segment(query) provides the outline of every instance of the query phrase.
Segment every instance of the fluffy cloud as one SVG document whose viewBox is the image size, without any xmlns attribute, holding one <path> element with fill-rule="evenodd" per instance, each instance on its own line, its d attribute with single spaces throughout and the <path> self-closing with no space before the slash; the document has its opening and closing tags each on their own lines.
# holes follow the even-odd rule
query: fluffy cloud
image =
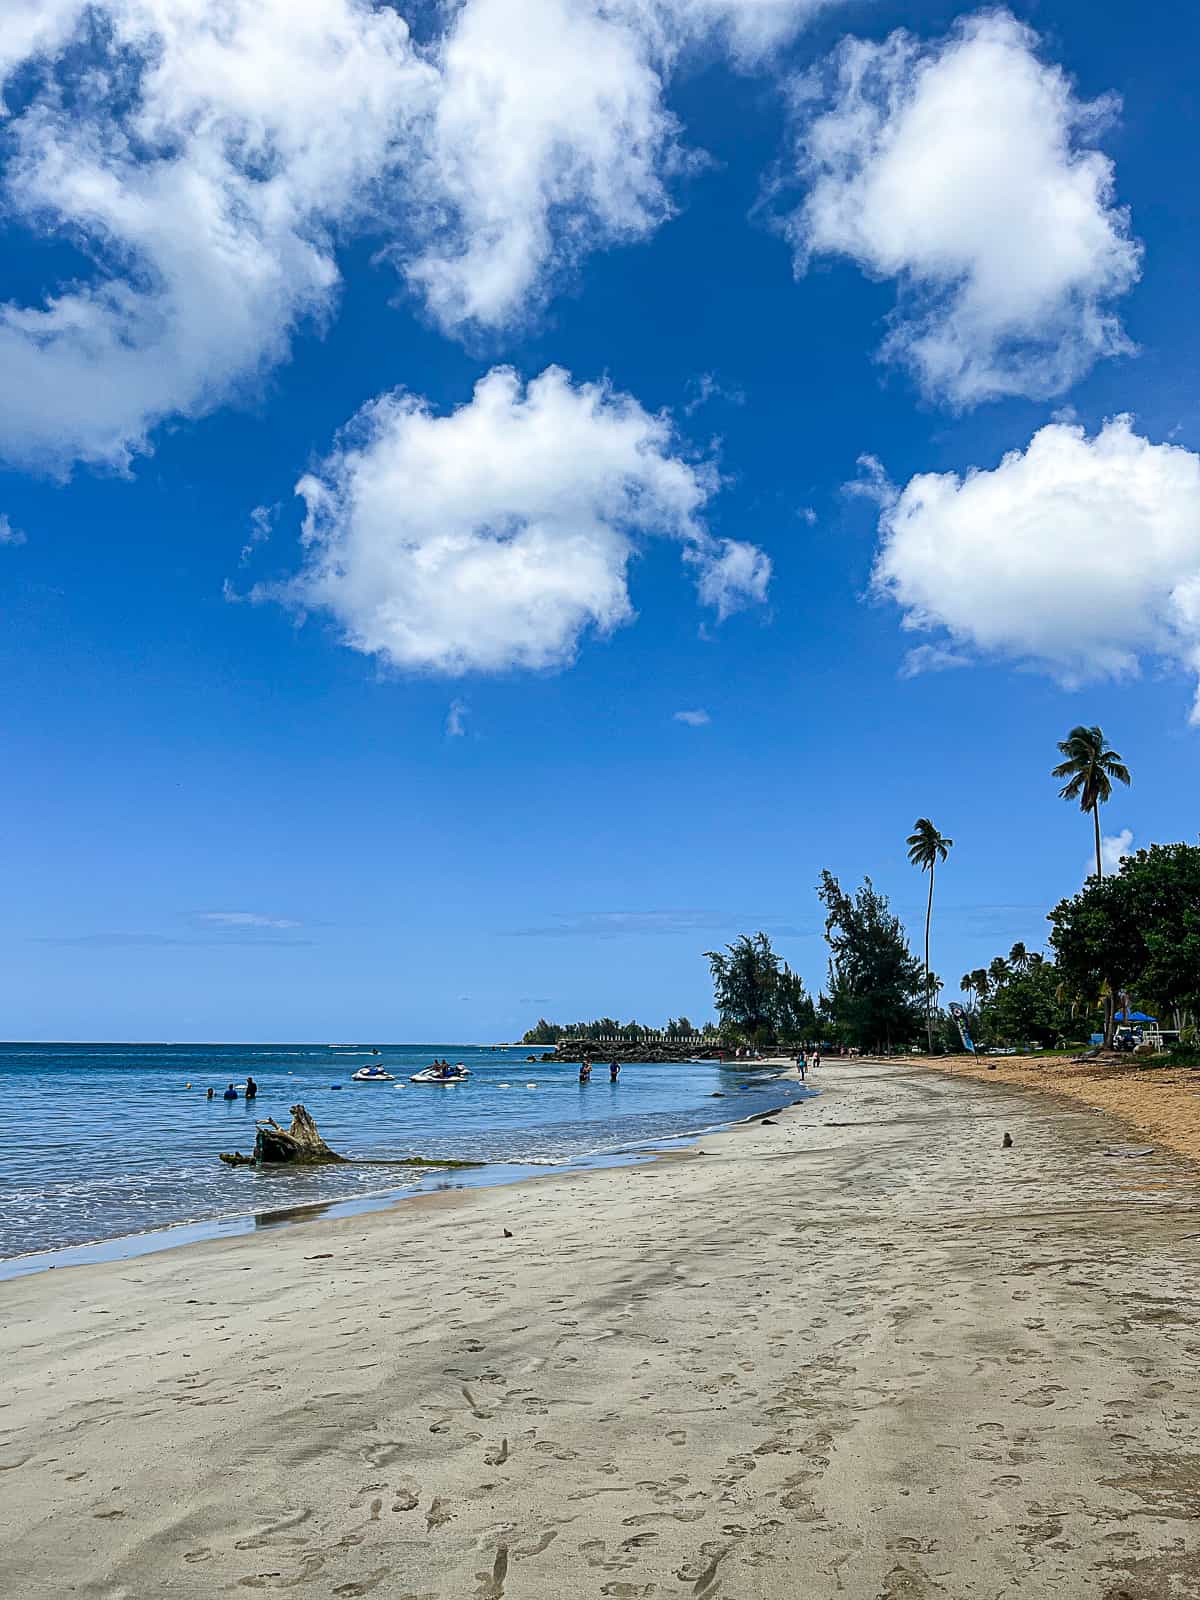
<svg viewBox="0 0 1200 1600">
<path fill-rule="evenodd" d="M 42 48 L 34 91 L 21 106 L 9 105 L 6 199 L 11 213 L 82 247 L 79 278 L 34 307 L 0 306 L 0 395 L 5 453 L 18 462 L 63 467 L 73 459 L 125 466 L 155 423 L 171 413 L 199 414 L 285 355 L 294 323 L 327 310 L 337 279 L 329 228 L 358 211 L 422 106 L 433 76 L 414 56 L 405 22 L 389 9 L 372 10 L 354 0 L 232 0 L 218 9 L 200 0 L 108 0 L 93 7 L 59 5 L 56 32 L 31 41 Z"/>
<path fill-rule="evenodd" d="M 1083 103 L 1060 68 L 1038 60 L 1036 34 L 1003 11 L 962 19 L 946 40 L 926 47 L 901 30 L 880 44 L 849 38 L 833 60 L 834 104 L 823 110 L 813 82 L 803 83 L 797 97 L 801 118 L 800 167 L 811 188 L 790 224 L 801 270 L 812 255 L 844 255 L 875 276 L 899 279 L 903 296 L 883 353 L 912 367 L 925 391 L 963 406 L 1011 394 L 1046 396 L 1061 392 L 1097 359 L 1130 349 L 1110 304 L 1139 276 L 1140 248 L 1130 237 L 1127 214 L 1113 205 L 1113 164 L 1088 144 L 1116 109 L 1113 100 Z"/>
<path fill-rule="evenodd" d="M 1039 666 L 1069 687 L 1091 679 L 1135 674 L 1143 656 L 1161 656 L 1200 673 L 1200 457 L 1181 446 L 1152 443 L 1134 432 L 1130 417 L 1117 417 L 1090 439 L 1082 427 L 1058 422 L 1040 429 L 1024 451 L 1010 452 L 994 470 L 918 475 L 884 503 L 880 524 L 882 538 L 874 573 L 875 588 L 904 608 L 907 629 L 945 629 L 954 645 Z M 1200 722 L 1200 698 L 1192 719 Z"/>
<path fill-rule="evenodd" d="M 748 64 L 791 34 L 820 0 L 474 0 L 446 8 L 446 32 L 416 47 L 398 10 L 369 0 L 40 0 L 8 0 L 0 40 L 0 116 L 7 154 L 0 190 L 9 219 L 78 252 L 75 269 L 32 304 L 0 304 L 0 453 L 13 462 L 64 471 L 76 460 L 125 468 L 163 418 L 198 415 L 235 396 L 286 356 L 296 327 L 328 316 L 338 288 L 336 239 L 356 230 L 381 238 L 434 318 L 449 331 L 517 322 L 585 248 L 645 236 L 671 212 L 668 181 L 685 162 L 663 83 L 687 48 L 703 40 Z"/>
<path fill-rule="evenodd" d="M 278 599 L 330 613 L 342 626 L 347 644 L 399 667 L 447 674 L 556 667 L 571 661 L 582 631 L 610 632 L 633 617 L 625 573 L 638 534 L 662 534 L 680 541 L 697 574 L 702 598 L 720 609 L 737 576 L 726 569 L 761 568 L 740 544 L 712 539 L 700 519 L 703 506 L 718 485 L 714 468 L 683 458 L 668 420 L 603 384 L 574 384 L 566 372 L 552 367 L 525 387 L 512 370 L 498 367 L 479 381 L 471 401 L 445 417 L 403 390 L 381 397 L 364 408 L 319 471 L 303 477 L 296 488 L 308 507 L 303 535 L 307 556 L 302 572 L 285 589 L 258 589 L 253 597 Z"/>
<path fill-rule="evenodd" d="M 437 322 L 447 330 L 506 327 L 542 301 L 553 283 L 587 249 L 646 236 L 672 212 L 667 180 L 692 160 L 678 142 L 678 124 L 664 101 L 664 82 L 689 47 L 708 40 L 726 48 L 739 65 L 751 65 L 794 33 L 824 0 L 466 0 L 435 52 L 441 80 L 415 193 L 427 242 L 412 256 L 405 240 L 393 252 Z"/>
<path fill-rule="evenodd" d="M 448 709 L 444 729 L 446 737 L 451 738 L 464 737 L 466 733 L 466 720 L 469 713 L 467 702 L 460 698 L 455 698 L 451 703 Z"/>
<path fill-rule="evenodd" d="M 673 715 L 673 719 L 685 725 L 692 727 L 700 727 L 709 725 L 711 721 L 710 713 L 701 708 L 696 709 L 676 711 Z"/>
<path fill-rule="evenodd" d="M 724 540 L 719 551 L 701 545 L 687 552 L 686 559 L 699 569 L 698 588 L 702 602 L 714 607 L 721 622 L 735 611 L 765 602 L 772 571 L 770 559 L 761 549 L 744 541 Z"/>
<path fill-rule="evenodd" d="M 12 546 L 24 544 L 27 537 L 23 531 L 13 526 L 9 517 L 5 514 L 0 514 L 0 545 L 8 545 Z"/>
</svg>

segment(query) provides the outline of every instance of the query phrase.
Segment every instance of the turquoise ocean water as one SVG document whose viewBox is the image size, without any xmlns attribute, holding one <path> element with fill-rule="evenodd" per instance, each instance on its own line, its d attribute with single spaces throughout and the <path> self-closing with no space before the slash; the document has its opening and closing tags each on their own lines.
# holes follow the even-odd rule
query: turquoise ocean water
<svg viewBox="0 0 1200 1600">
<path fill-rule="evenodd" d="M 185 1224 L 216 1224 L 226 1218 L 268 1218 L 294 1207 L 316 1206 L 430 1187 L 439 1176 L 370 1167 L 273 1172 L 227 1168 L 217 1152 L 253 1148 L 255 1119 L 270 1116 L 286 1125 L 292 1103 L 305 1103 L 332 1148 L 350 1157 L 424 1156 L 487 1162 L 494 1176 L 515 1177 L 558 1164 L 622 1159 L 662 1142 L 702 1132 L 802 1096 L 800 1086 L 771 1072 L 708 1064 L 626 1065 L 616 1086 L 599 1067 L 589 1085 L 578 1084 L 576 1067 L 526 1063 L 526 1048 L 407 1045 L 369 1047 L 229 1045 L 0 1045 L 0 1260 Z M 414 1086 L 406 1080 L 438 1055 L 471 1067 L 471 1080 L 456 1086 Z M 354 1085 L 350 1075 L 365 1063 L 382 1063 L 401 1084 Z M 257 1103 L 221 1100 L 227 1082 L 243 1082 L 249 1072 L 260 1084 Z"/>
</svg>

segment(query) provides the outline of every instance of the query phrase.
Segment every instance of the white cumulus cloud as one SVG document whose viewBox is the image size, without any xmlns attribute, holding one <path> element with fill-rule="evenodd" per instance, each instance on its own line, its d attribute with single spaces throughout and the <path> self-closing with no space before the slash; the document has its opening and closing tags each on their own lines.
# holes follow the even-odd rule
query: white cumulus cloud
<svg viewBox="0 0 1200 1600">
<path fill-rule="evenodd" d="M 10 217 L 80 248 L 79 272 L 34 305 L 0 305 L 0 441 L 9 460 L 61 469 L 78 460 L 124 467 L 162 417 L 205 412 L 285 356 L 297 320 L 327 313 L 338 280 L 331 230 L 372 210 L 372 190 L 405 147 L 435 88 L 435 74 L 414 55 L 405 21 L 394 11 L 348 0 L 102 0 L 86 5 L 52 7 L 54 27 L 17 30 L 34 55 L 32 86 L 19 102 L 9 90 L 4 198 Z"/>
<path fill-rule="evenodd" d="M 765 594 L 764 556 L 739 542 L 713 539 L 700 515 L 719 482 L 713 467 L 684 458 L 669 419 L 648 413 L 631 397 L 600 383 L 574 383 L 568 373 L 553 366 L 526 385 L 508 368 L 495 368 L 479 381 L 470 402 L 441 417 L 422 399 L 400 389 L 366 405 L 325 462 L 296 485 L 306 505 L 304 568 L 288 586 L 256 589 L 255 599 L 276 599 L 332 615 L 349 645 L 397 667 L 445 674 L 559 667 L 572 660 L 582 632 L 609 633 L 634 615 L 625 576 L 638 535 L 657 534 L 677 539 L 696 572 L 701 599 L 723 614 L 735 603 Z"/>
<path fill-rule="evenodd" d="M 1040 667 L 1066 685 L 1135 674 L 1143 657 L 1165 658 L 1200 674 L 1200 456 L 1179 445 L 1152 443 L 1135 432 L 1129 416 L 1112 418 L 1090 439 L 1080 425 L 1050 423 L 991 470 L 918 475 L 884 501 L 880 520 L 881 543 L 874 571 L 874 588 L 904 608 L 904 627 L 920 631 L 944 629 L 952 645 Z M 1200 722 L 1200 698 L 1192 719 Z"/>
<path fill-rule="evenodd" d="M 15 463 L 65 473 L 77 461 L 125 469 L 165 418 L 200 415 L 244 393 L 287 356 L 298 326 L 320 326 L 337 304 L 339 241 L 366 232 L 382 245 L 436 321 L 450 332 L 508 327 L 539 306 L 560 276 L 587 250 L 645 236 L 671 214 L 670 181 L 690 162 L 665 97 L 669 76 L 699 44 L 747 67 L 787 39 L 821 0 L 467 0 L 435 10 L 443 31 L 415 46 L 401 6 L 363 0 L 7 0 L 0 30 L 0 199 L 10 225 L 77 250 L 77 264 L 27 303 L 0 303 L 0 455 Z"/>
<path fill-rule="evenodd" d="M 880 43 L 848 38 L 832 61 L 833 103 L 829 106 L 810 79 L 798 88 L 800 170 L 810 189 L 789 225 L 801 270 L 816 255 L 848 256 L 874 277 L 898 279 L 902 295 L 883 354 L 912 367 L 926 392 L 964 406 L 1006 395 L 1048 396 L 1063 391 L 1099 358 L 1131 349 L 1111 305 L 1139 276 L 1140 253 L 1125 211 L 1114 204 L 1114 164 L 1090 144 L 1116 109 L 1114 100 L 1080 101 L 1063 70 L 1038 58 L 1038 36 L 1003 10 L 962 18 L 947 38 L 926 46 L 902 30 Z"/>
</svg>

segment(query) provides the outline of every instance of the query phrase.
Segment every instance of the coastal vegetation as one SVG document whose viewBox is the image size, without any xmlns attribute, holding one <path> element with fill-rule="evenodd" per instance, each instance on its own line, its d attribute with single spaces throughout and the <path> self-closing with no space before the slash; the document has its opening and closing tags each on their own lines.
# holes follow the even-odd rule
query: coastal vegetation
<svg viewBox="0 0 1200 1600">
<path fill-rule="evenodd" d="M 671 1019 L 660 1029 L 633 1021 L 623 1024 L 613 1017 L 602 1017 L 589 1022 L 581 1021 L 563 1025 L 540 1018 L 535 1026 L 522 1035 L 521 1043 L 528 1045 L 553 1046 L 563 1042 L 583 1040 L 619 1040 L 630 1043 L 653 1040 L 684 1043 L 695 1039 L 715 1039 L 721 1031 L 710 1021 L 702 1025 L 695 1025 L 685 1016 Z"/>
<path fill-rule="evenodd" d="M 721 951 L 706 951 L 714 984 L 714 1001 L 724 1033 L 753 1044 L 794 1044 L 813 1038 L 816 1028 L 816 1009 L 801 979 L 776 953 L 767 934 L 759 932 L 752 936 L 744 935 Z"/>
<path fill-rule="evenodd" d="M 825 914 L 828 967 L 824 990 L 813 996 L 764 931 L 743 934 L 719 950 L 706 951 L 718 1020 L 697 1027 L 685 1015 L 657 1030 L 608 1018 L 563 1026 L 542 1020 L 524 1036 L 524 1043 L 545 1045 L 603 1039 L 791 1048 L 816 1041 L 871 1052 L 913 1048 L 919 1039 L 933 1053 L 962 1049 L 959 1020 L 977 1046 L 1021 1048 L 1084 1044 L 1097 1032 L 1111 1046 L 1119 1014 L 1132 1008 L 1151 1014 L 1176 1041 L 1175 1059 L 1189 1059 L 1197 1044 L 1196 1018 L 1200 1015 L 1200 846 L 1183 843 L 1154 845 L 1123 858 L 1106 877 L 1099 816 L 1117 784 L 1130 785 L 1130 770 L 1099 727 L 1078 725 L 1057 745 L 1062 760 L 1051 769 L 1063 800 L 1077 803 L 1092 822 L 1096 869 L 1079 891 L 1048 911 L 1047 949 L 1022 940 L 961 977 L 962 1019 L 938 1003 L 944 985 L 931 963 L 935 873 L 955 844 L 927 817 L 918 818 L 906 840 L 908 861 L 929 876 L 925 910 L 923 962 L 913 955 L 903 923 L 869 877 L 849 892 L 831 870 L 822 871 L 816 892 Z"/>
</svg>

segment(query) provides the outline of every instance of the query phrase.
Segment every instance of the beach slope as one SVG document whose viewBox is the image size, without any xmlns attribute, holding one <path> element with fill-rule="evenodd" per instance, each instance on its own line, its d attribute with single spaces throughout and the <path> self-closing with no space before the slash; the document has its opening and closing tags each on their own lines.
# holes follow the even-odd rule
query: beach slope
<svg viewBox="0 0 1200 1600">
<path fill-rule="evenodd" d="M 404 1202 L 391 1210 L 0 1284 L 0 1592 L 14 1599 L 69 1595 L 111 1600 L 254 1593 L 423 1600 L 559 1600 L 562 1596 L 688 1600 L 881 1600 L 1200 1596 L 1198 1202 L 1197 1171 L 1178 1155 L 1130 1154 L 1128 1129 L 1089 1110 L 904 1065 L 823 1067 L 821 1098 L 649 1164 Z"/>
</svg>

